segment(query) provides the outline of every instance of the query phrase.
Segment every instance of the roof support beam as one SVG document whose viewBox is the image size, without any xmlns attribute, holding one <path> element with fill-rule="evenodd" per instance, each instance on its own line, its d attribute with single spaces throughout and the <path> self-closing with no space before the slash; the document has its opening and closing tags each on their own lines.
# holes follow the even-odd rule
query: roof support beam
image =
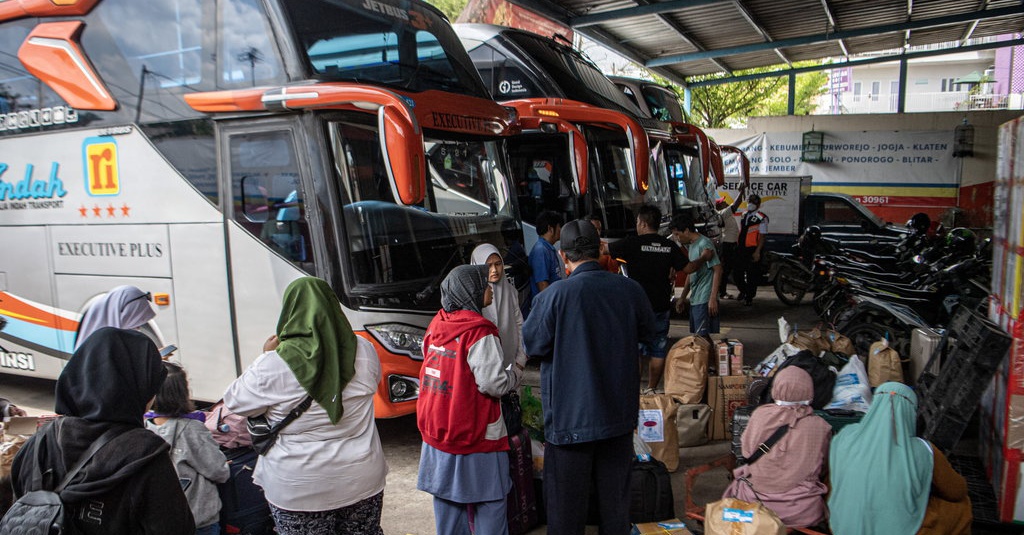
<svg viewBox="0 0 1024 535">
<path fill-rule="evenodd" d="M 659 14 L 672 11 L 712 4 L 728 4 L 733 0 L 668 0 L 668 1 L 615 10 L 569 18 L 567 22 L 570 27 L 574 29 L 628 18 Z"/>
<path fill-rule="evenodd" d="M 932 50 L 849 61 L 845 62 L 787 69 L 770 72 L 711 79 L 712 80 L 690 81 L 686 83 L 691 88 L 719 85 L 749 80 L 786 76 L 790 74 L 797 74 L 872 64 L 893 62 L 926 57 L 938 56 L 957 53 L 1017 46 L 1024 46 L 1024 38 L 937 50 Z"/>
<path fill-rule="evenodd" d="M 963 35 L 960 40 L 960 44 L 963 45 L 971 38 L 979 22 L 976 20 L 971 23 L 965 31 Z M 987 8 L 989 4 L 989 0 L 981 0 L 978 8 L 979 10 Z"/>
<path fill-rule="evenodd" d="M 741 0 L 733 0 L 733 5 L 747 22 L 752 27 L 760 34 L 765 41 L 769 43 L 773 42 L 773 38 L 768 33 L 756 20 L 749 11 L 742 3 Z M 789 66 L 792 66 L 792 63 L 779 48 L 774 48 L 773 50 L 780 59 Z"/>
<path fill-rule="evenodd" d="M 702 51 L 708 49 L 699 42 L 684 28 L 663 14 L 657 14 L 657 18 L 670 29 L 676 33 L 679 37 L 690 44 L 695 48 Z M 724 73 L 731 75 L 732 70 L 723 63 L 713 57 L 709 59 Z M 652 5 L 650 0 L 634 0 L 641 5 Z"/>
<path fill-rule="evenodd" d="M 685 62 L 746 53 L 776 48 L 782 48 L 885 33 L 933 27 L 954 24 L 981 19 L 988 19 L 1024 13 L 1024 6 L 1017 5 L 1012 7 L 977 11 L 935 18 L 837 32 L 776 41 L 769 43 L 760 43 L 691 53 L 672 55 L 653 59 L 647 62 L 646 67 L 660 67 Z"/>
<path fill-rule="evenodd" d="M 821 0 L 822 7 L 832 29 L 837 31 L 838 27 L 836 20 L 828 3 L 828 0 Z M 850 55 L 843 39 L 839 39 L 838 43 L 842 51 L 844 56 L 848 57 Z"/>
</svg>

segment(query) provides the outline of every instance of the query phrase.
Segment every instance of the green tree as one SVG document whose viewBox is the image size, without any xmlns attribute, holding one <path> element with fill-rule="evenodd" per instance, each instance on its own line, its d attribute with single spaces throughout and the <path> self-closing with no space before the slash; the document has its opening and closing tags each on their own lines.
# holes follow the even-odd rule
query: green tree
<svg viewBox="0 0 1024 535">
<path fill-rule="evenodd" d="M 436 7 L 448 17 L 450 21 L 454 22 L 465 8 L 468 3 L 468 0 L 425 0 L 430 4 Z"/>
<path fill-rule="evenodd" d="M 788 110 L 788 76 L 780 76 L 691 88 L 691 107 L 688 120 L 704 128 L 725 128 L 744 122 L 747 117 L 756 116 L 785 115 Z M 824 70 L 798 75 L 796 81 L 795 114 L 801 115 L 813 112 L 816 98 L 825 92 L 827 77 Z M 773 71 L 772 68 L 760 68 L 733 73 L 737 76 Z M 692 82 L 712 80 L 725 77 L 721 75 L 706 75 L 692 78 Z M 794 67 L 813 65 L 817 63 L 800 63 Z M 683 90 L 673 86 L 682 98 Z"/>
</svg>

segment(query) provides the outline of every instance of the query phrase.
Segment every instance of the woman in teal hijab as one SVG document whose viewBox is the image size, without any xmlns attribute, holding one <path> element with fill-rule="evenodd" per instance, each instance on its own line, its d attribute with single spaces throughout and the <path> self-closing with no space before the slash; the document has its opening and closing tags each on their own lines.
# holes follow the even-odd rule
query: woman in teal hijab
<svg viewBox="0 0 1024 535">
<path fill-rule="evenodd" d="M 861 422 L 844 428 L 833 440 L 829 456 L 832 489 L 829 501 L 831 530 L 834 534 L 893 535 L 924 533 L 969 533 L 970 509 L 966 494 L 966 482 L 953 471 L 945 457 L 929 443 L 916 436 L 917 397 L 910 387 L 897 382 L 887 382 L 877 387 L 871 407 Z M 953 517 L 936 525 L 934 521 L 951 513 Z M 967 503 L 965 518 L 962 503 Z"/>
</svg>

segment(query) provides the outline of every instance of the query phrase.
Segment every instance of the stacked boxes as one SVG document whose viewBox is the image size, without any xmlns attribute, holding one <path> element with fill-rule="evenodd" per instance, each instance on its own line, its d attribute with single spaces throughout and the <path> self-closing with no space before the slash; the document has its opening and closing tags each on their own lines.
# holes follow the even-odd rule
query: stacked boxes
<svg viewBox="0 0 1024 535">
<path fill-rule="evenodd" d="M 718 357 L 718 365 L 717 367 L 719 376 L 737 376 L 743 374 L 743 344 L 737 340 L 730 340 L 726 339 L 717 343 L 716 350 Z"/>
<path fill-rule="evenodd" d="M 1024 301 L 1024 118 L 1019 118 L 1000 126 L 994 202 L 992 293 L 988 316 L 1013 338 L 1010 354 L 997 371 L 981 403 L 980 443 L 986 466 L 996 491 L 1001 522 L 1024 521 L 1024 487 L 1020 483 L 1024 478 L 1024 373 Z M 951 320 L 952 327 L 959 318 Z"/>
</svg>

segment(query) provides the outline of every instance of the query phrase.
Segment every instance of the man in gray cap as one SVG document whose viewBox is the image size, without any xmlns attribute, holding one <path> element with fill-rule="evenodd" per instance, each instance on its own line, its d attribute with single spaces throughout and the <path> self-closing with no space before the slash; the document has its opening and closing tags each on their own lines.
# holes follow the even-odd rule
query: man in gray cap
<svg viewBox="0 0 1024 535">
<path fill-rule="evenodd" d="M 563 226 L 560 237 L 561 253 L 570 272 L 568 279 L 554 282 L 534 299 L 532 312 L 522 326 L 527 355 L 541 360 L 541 386 L 545 433 L 544 489 L 549 533 L 575 535 L 584 533 L 590 484 L 595 482 L 601 533 L 629 533 L 630 469 L 633 455 L 632 436 L 637 423 L 639 406 L 639 342 L 650 342 L 655 334 L 655 318 L 645 293 L 636 281 L 603 270 L 598 263 L 600 240 L 592 222 L 577 219 Z"/>
</svg>

